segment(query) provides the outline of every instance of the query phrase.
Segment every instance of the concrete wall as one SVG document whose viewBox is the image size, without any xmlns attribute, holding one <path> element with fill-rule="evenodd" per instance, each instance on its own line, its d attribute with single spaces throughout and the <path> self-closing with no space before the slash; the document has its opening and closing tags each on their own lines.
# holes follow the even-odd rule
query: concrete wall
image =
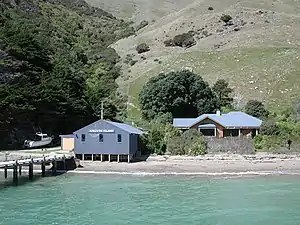
<svg viewBox="0 0 300 225">
<path fill-rule="evenodd" d="M 130 150 L 130 134 L 127 132 L 105 121 L 98 121 L 75 132 L 75 154 L 116 154 L 128 155 Z M 99 142 L 99 133 L 90 133 L 89 130 L 114 130 L 110 133 L 103 133 L 102 131 L 103 137 L 103 142 Z M 117 142 L 117 134 L 121 134 L 122 138 L 122 142 L 120 143 Z M 81 135 L 85 133 L 85 142 L 81 142 Z"/>
<path fill-rule="evenodd" d="M 70 150 L 70 151 L 74 149 L 74 138 L 67 138 L 63 137 L 62 139 L 61 137 L 61 146 L 62 150 Z"/>
</svg>

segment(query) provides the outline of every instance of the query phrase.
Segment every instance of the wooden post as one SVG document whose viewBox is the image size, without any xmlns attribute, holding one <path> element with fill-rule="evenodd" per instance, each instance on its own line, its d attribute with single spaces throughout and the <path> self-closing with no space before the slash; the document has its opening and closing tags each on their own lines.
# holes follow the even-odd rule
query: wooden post
<svg viewBox="0 0 300 225">
<path fill-rule="evenodd" d="M 117 157 L 117 161 L 119 164 L 120 160 L 120 155 L 118 153 Z"/>
<path fill-rule="evenodd" d="M 93 158 L 91 158 L 93 162 L 94 160 L 94 155 L 93 153 L 91 157 Z"/>
<path fill-rule="evenodd" d="M 108 157 L 108 161 L 111 162 L 111 155 L 109 153 Z"/>
<path fill-rule="evenodd" d="M 56 156 L 54 156 L 54 160 L 52 164 L 53 164 L 52 167 L 52 175 L 56 175 L 57 169 L 57 165 Z"/>
<path fill-rule="evenodd" d="M 21 177 L 22 173 L 22 167 L 23 166 L 19 165 L 19 174 Z"/>
<path fill-rule="evenodd" d="M 103 162 L 103 155 L 101 153 L 100 157 L 100 161 Z"/>
<path fill-rule="evenodd" d="M 65 171 L 66 169 L 66 158 L 64 154 L 63 156 L 63 167 Z"/>
<path fill-rule="evenodd" d="M 33 179 L 33 160 L 31 157 L 31 161 L 29 165 L 29 178 L 30 180 Z"/>
<path fill-rule="evenodd" d="M 4 171 L 4 176 L 6 180 L 7 178 L 7 166 L 5 166 Z"/>
<path fill-rule="evenodd" d="M 14 183 L 18 183 L 18 173 L 17 168 L 18 170 L 18 165 L 17 160 L 13 166 L 13 181 Z"/>
</svg>

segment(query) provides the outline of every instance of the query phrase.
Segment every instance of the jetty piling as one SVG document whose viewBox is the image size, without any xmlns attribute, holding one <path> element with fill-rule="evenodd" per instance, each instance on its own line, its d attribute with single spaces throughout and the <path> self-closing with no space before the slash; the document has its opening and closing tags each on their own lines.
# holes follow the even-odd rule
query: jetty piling
<svg viewBox="0 0 300 225">
<path fill-rule="evenodd" d="M 8 176 L 6 175 L 8 175 L 7 172 L 7 166 L 5 166 L 4 169 L 4 176 L 6 180 Z"/>
<path fill-rule="evenodd" d="M 70 155 L 66 156 L 67 155 L 59 156 L 44 156 L 43 154 L 43 158 L 39 157 L 34 158 L 30 156 L 30 158 L 17 160 L 15 161 L 8 161 L 0 162 L 0 169 L 4 169 L 4 176 L 6 180 L 8 176 L 8 169 L 12 169 L 13 171 L 13 182 L 16 183 L 18 182 L 18 175 L 22 176 L 22 169 L 24 166 L 28 166 L 29 168 L 28 172 L 30 181 L 32 178 L 33 180 L 33 173 L 34 165 L 41 165 L 42 174 L 42 178 L 46 176 L 46 165 L 50 163 L 52 163 L 52 174 L 56 174 L 58 166 L 57 163 L 59 161 L 63 163 L 63 169 L 67 171 L 67 163 L 66 161 L 70 159 L 74 159 L 74 157 Z"/>
</svg>

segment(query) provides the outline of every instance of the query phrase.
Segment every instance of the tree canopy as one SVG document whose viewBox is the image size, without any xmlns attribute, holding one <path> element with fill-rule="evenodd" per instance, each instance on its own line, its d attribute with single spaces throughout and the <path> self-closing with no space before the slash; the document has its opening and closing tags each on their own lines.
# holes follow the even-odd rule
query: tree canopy
<svg viewBox="0 0 300 225">
<path fill-rule="evenodd" d="M 68 133 L 96 119 L 98 114 L 100 102 L 104 99 L 107 103 L 106 118 L 115 118 L 127 101 L 119 101 L 121 96 L 116 94 L 117 86 L 115 81 L 119 76 L 120 70 L 116 65 L 119 59 L 118 55 L 109 45 L 121 38 L 133 34 L 133 28 L 123 21 L 117 19 L 103 10 L 91 7 L 84 1 L 80 0 L 75 2 L 70 0 L 44 1 L 18 0 L 15 5 L 1 3 L 0 30 L 0 119 L 1 123 L 0 134 L 2 138 L 0 142 L 1 148 L 9 147 L 8 144 L 21 143 L 28 133 L 34 132 L 36 128 L 41 127 L 43 131 L 56 136 L 62 133 Z"/>
<path fill-rule="evenodd" d="M 160 74 L 156 77 L 151 78 L 142 89 L 139 96 L 142 113 L 146 119 L 151 119 L 160 113 L 171 113 L 173 117 L 180 117 L 185 118 L 192 117 L 196 117 L 201 114 L 206 113 L 211 113 L 215 111 L 217 107 L 217 102 L 216 97 L 208 83 L 203 80 L 201 76 L 192 72 L 185 70 L 181 71 L 164 74 Z"/>
<path fill-rule="evenodd" d="M 233 91 L 234 90 L 229 87 L 229 83 L 225 80 L 224 79 L 220 79 L 213 85 L 212 89 L 217 97 L 218 105 L 221 109 L 221 107 L 226 107 L 230 106 L 233 102 L 233 98 L 229 95 L 231 95 Z"/>
<path fill-rule="evenodd" d="M 245 108 L 245 112 L 248 114 L 258 118 L 262 119 L 268 116 L 269 114 L 269 113 L 265 108 L 264 104 L 261 102 L 257 100 L 249 100 L 246 105 Z"/>
</svg>

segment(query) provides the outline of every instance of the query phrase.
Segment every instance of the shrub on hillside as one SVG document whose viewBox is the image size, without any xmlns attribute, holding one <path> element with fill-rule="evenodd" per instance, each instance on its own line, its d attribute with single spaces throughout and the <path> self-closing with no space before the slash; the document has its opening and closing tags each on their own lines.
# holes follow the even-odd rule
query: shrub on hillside
<svg viewBox="0 0 300 225">
<path fill-rule="evenodd" d="M 148 26 L 149 22 L 145 20 L 144 20 L 140 22 L 138 26 L 137 24 L 136 31 L 137 31 L 147 26 Z"/>
<path fill-rule="evenodd" d="M 190 32 L 177 35 L 172 39 L 167 39 L 169 40 L 164 41 L 164 43 L 166 47 L 175 46 L 183 47 L 187 48 L 191 47 L 196 44 L 196 41 L 193 36 L 193 32 L 191 30 Z"/>
<path fill-rule="evenodd" d="M 146 43 L 142 43 L 140 44 L 136 47 L 136 51 L 140 54 L 145 52 L 150 51 L 150 49 L 149 45 L 146 44 Z"/>
<path fill-rule="evenodd" d="M 224 22 L 227 23 L 232 20 L 232 17 L 230 15 L 226 14 L 225 14 L 223 15 L 222 15 L 220 19 Z"/>
<path fill-rule="evenodd" d="M 164 45 L 167 47 L 175 46 L 173 40 L 174 39 L 169 39 L 164 41 Z"/>
<path fill-rule="evenodd" d="M 192 34 L 190 33 L 184 33 L 182 34 L 176 35 L 173 40 L 173 42 L 175 46 L 184 47 L 188 48 L 196 44 L 196 42 Z"/>
<path fill-rule="evenodd" d="M 278 126 L 277 125 L 275 121 L 271 120 L 267 120 L 263 122 L 260 129 L 260 133 L 263 135 L 268 135 L 270 136 L 275 135 L 279 135 L 280 131 Z"/>
<path fill-rule="evenodd" d="M 208 10 L 212 11 L 213 9 L 214 11 L 213 7 L 210 6 L 209 8 L 208 6 Z"/>
</svg>

